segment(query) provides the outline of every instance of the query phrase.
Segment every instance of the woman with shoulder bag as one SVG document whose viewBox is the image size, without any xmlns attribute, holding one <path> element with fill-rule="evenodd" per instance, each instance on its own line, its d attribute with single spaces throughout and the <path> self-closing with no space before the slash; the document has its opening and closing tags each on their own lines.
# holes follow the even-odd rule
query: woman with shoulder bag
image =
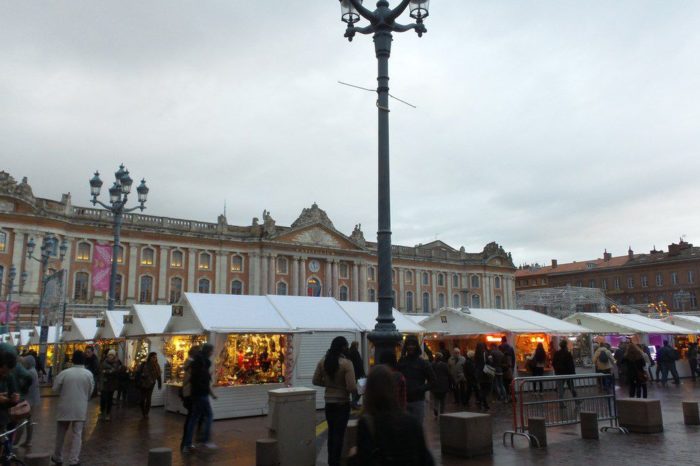
<svg viewBox="0 0 700 466">
<path fill-rule="evenodd" d="M 475 360 L 477 377 L 479 386 L 478 387 L 477 398 L 479 406 L 482 410 L 490 410 L 488 399 L 492 387 L 493 376 L 489 374 L 493 370 L 493 366 L 490 363 L 489 355 L 485 345 L 483 342 L 478 342 L 475 351 Z"/>
<path fill-rule="evenodd" d="M 140 405 L 143 417 L 147 418 L 150 410 L 153 391 L 157 383 L 159 391 L 162 387 L 162 376 L 156 353 L 154 352 L 150 352 L 146 360 L 142 364 L 139 370 L 139 375 L 138 380 L 141 397 L 140 401 Z"/>
</svg>

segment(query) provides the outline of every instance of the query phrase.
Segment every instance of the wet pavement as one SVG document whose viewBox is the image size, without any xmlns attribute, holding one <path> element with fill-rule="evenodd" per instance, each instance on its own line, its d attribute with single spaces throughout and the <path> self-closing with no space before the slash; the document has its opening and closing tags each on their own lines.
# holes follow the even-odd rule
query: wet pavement
<svg viewBox="0 0 700 466">
<path fill-rule="evenodd" d="M 657 434 L 637 434 L 601 433 L 600 440 L 584 440 L 579 437 L 579 426 L 548 428 L 548 448 L 538 450 L 529 448 L 524 439 L 516 439 L 516 448 L 504 447 L 502 443 L 502 432 L 512 429 L 512 410 L 510 406 L 494 403 L 491 412 L 493 416 L 494 455 L 467 460 L 453 457 L 441 457 L 439 449 L 438 424 L 432 415 L 427 415 L 425 423 L 426 435 L 438 464 L 446 466 L 465 465 L 548 465 L 598 463 L 621 465 L 633 464 L 682 465 L 698 464 L 700 456 L 700 426 L 684 426 L 680 401 L 700 399 L 700 384 L 685 380 L 682 385 L 663 388 L 651 383 L 648 397 L 662 399 L 664 432 Z M 201 451 L 187 457 L 178 452 L 184 416 L 165 412 L 162 407 L 153 409 L 148 419 L 143 419 L 135 404 L 115 405 L 110 422 L 98 421 L 98 399 L 91 401 L 89 419 L 85 426 L 82 460 L 82 466 L 146 465 L 149 448 L 168 447 L 173 449 L 173 465 L 222 465 L 255 466 L 255 439 L 266 437 L 265 417 L 215 421 L 213 428 L 213 441 L 220 446 L 216 451 Z M 32 451 L 52 451 L 55 428 L 53 409 L 57 398 L 43 398 Z M 318 465 L 326 465 L 325 434 L 321 433 L 317 441 Z M 323 412 L 319 410 L 316 414 L 319 425 L 323 419 Z M 21 458 L 26 450 L 19 448 L 18 453 Z M 625 396 L 623 391 L 618 391 L 618 396 Z"/>
</svg>

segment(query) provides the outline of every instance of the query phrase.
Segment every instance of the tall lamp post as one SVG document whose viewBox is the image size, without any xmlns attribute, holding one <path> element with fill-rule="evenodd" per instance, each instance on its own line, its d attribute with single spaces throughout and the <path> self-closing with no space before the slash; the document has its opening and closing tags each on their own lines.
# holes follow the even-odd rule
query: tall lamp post
<svg viewBox="0 0 700 466">
<path fill-rule="evenodd" d="M 356 33 L 373 34 L 376 57 L 378 62 L 377 91 L 378 97 L 376 105 L 378 110 L 378 239 L 378 280 L 379 284 L 377 325 L 368 337 L 375 347 L 375 353 L 378 357 L 384 351 L 393 351 L 402 339 L 394 324 L 393 314 L 391 229 L 390 208 L 390 168 L 389 145 L 389 81 L 388 64 L 394 32 L 404 32 L 414 29 L 420 38 L 427 31 L 422 20 L 428 16 L 429 0 L 402 0 L 395 8 L 391 9 L 387 0 L 378 0 L 376 11 L 371 11 L 362 5 L 362 0 L 340 0 L 342 22 L 348 23 L 345 36 L 351 42 Z M 415 22 L 407 25 L 400 24 L 395 21 L 407 8 Z M 371 23 L 364 27 L 355 27 L 362 17 Z"/>
<path fill-rule="evenodd" d="M 5 332 L 9 332 L 9 315 L 12 302 L 12 294 L 15 287 L 17 287 L 20 294 L 28 276 L 27 272 L 22 272 L 19 285 L 15 285 L 16 272 L 16 268 L 13 264 L 9 270 L 8 281 L 4 286 L 5 288 L 5 313 L 4 317 L 5 323 L 4 328 Z M 16 326 L 15 331 L 19 331 L 19 309 L 16 318 Z M 2 287 L 3 283 L 0 283 L 0 287 Z"/>
<path fill-rule="evenodd" d="M 113 214 L 114 225 L 113 230 L 114 237 L 108 300 L 108 310 L 113 310 L 115 306 L 115 299 L 117 268 L 117 260 L 119 252 L 121 227 L 124 213 L 128 213 L 138 209 L 144 211 L 149 189 L 143 178 L 137 189 L 137 198 L 139 205 L 132 208 L 125 208 L 130 193 L 133 181 L 122 163 L 115 175 L 115 182 L 109 190 L 109 200 L 110 206 L 96 199 L 100 194 L 101 187 L 103 183 L 99 176 L 99 172 L 95 172 L 94 177 L 89 181 L 90 185 L 93 205 L 98 204 Z"/>
</svg>

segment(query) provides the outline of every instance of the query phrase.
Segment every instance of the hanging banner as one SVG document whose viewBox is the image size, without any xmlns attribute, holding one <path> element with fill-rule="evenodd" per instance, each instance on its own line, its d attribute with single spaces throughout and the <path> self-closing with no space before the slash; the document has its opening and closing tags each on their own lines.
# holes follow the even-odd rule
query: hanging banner
<svg viewBox="0 0 700 466">
<path fill-rule="evenodd" d="M 20 304 L 21 303 L 12 301 L 8 303 L 7 301 L 0 301 L 0 323 L 4 325 L 15 320 L 19 312 Z"/>
<path fill-rule="evenodd" d="M 112 254 L 112 246 L 96 244 L 94 247 L 93 271 L 93 290 L 107 292 L 109 291 Z"/>
</svg>

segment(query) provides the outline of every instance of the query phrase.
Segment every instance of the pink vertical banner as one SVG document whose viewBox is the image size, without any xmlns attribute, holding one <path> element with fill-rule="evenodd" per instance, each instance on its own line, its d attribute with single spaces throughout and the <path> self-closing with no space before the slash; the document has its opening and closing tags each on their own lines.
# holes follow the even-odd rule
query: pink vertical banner
<svg viewBox="0 0 700 466">
<path fill-rule="evenodd" d="M 105 292 L 109 291 L 112 256 L 112 246 L 96 244 L 94 248 L 93 265 L 93 289 L 96 291 L 101 291 Z"/>
<path fill-rule="evenodd" d="M 7 311 L 8 307 L 8 301 L 0 301 L 0 323 L 6 324 L 15 320 L 19 312 L 20 304 L 19 302 L 15 302 L 13 301 L 9 302 L 9 312 Z M 7 320 L 5 319 L 7 315 Z"/>
</svg>

